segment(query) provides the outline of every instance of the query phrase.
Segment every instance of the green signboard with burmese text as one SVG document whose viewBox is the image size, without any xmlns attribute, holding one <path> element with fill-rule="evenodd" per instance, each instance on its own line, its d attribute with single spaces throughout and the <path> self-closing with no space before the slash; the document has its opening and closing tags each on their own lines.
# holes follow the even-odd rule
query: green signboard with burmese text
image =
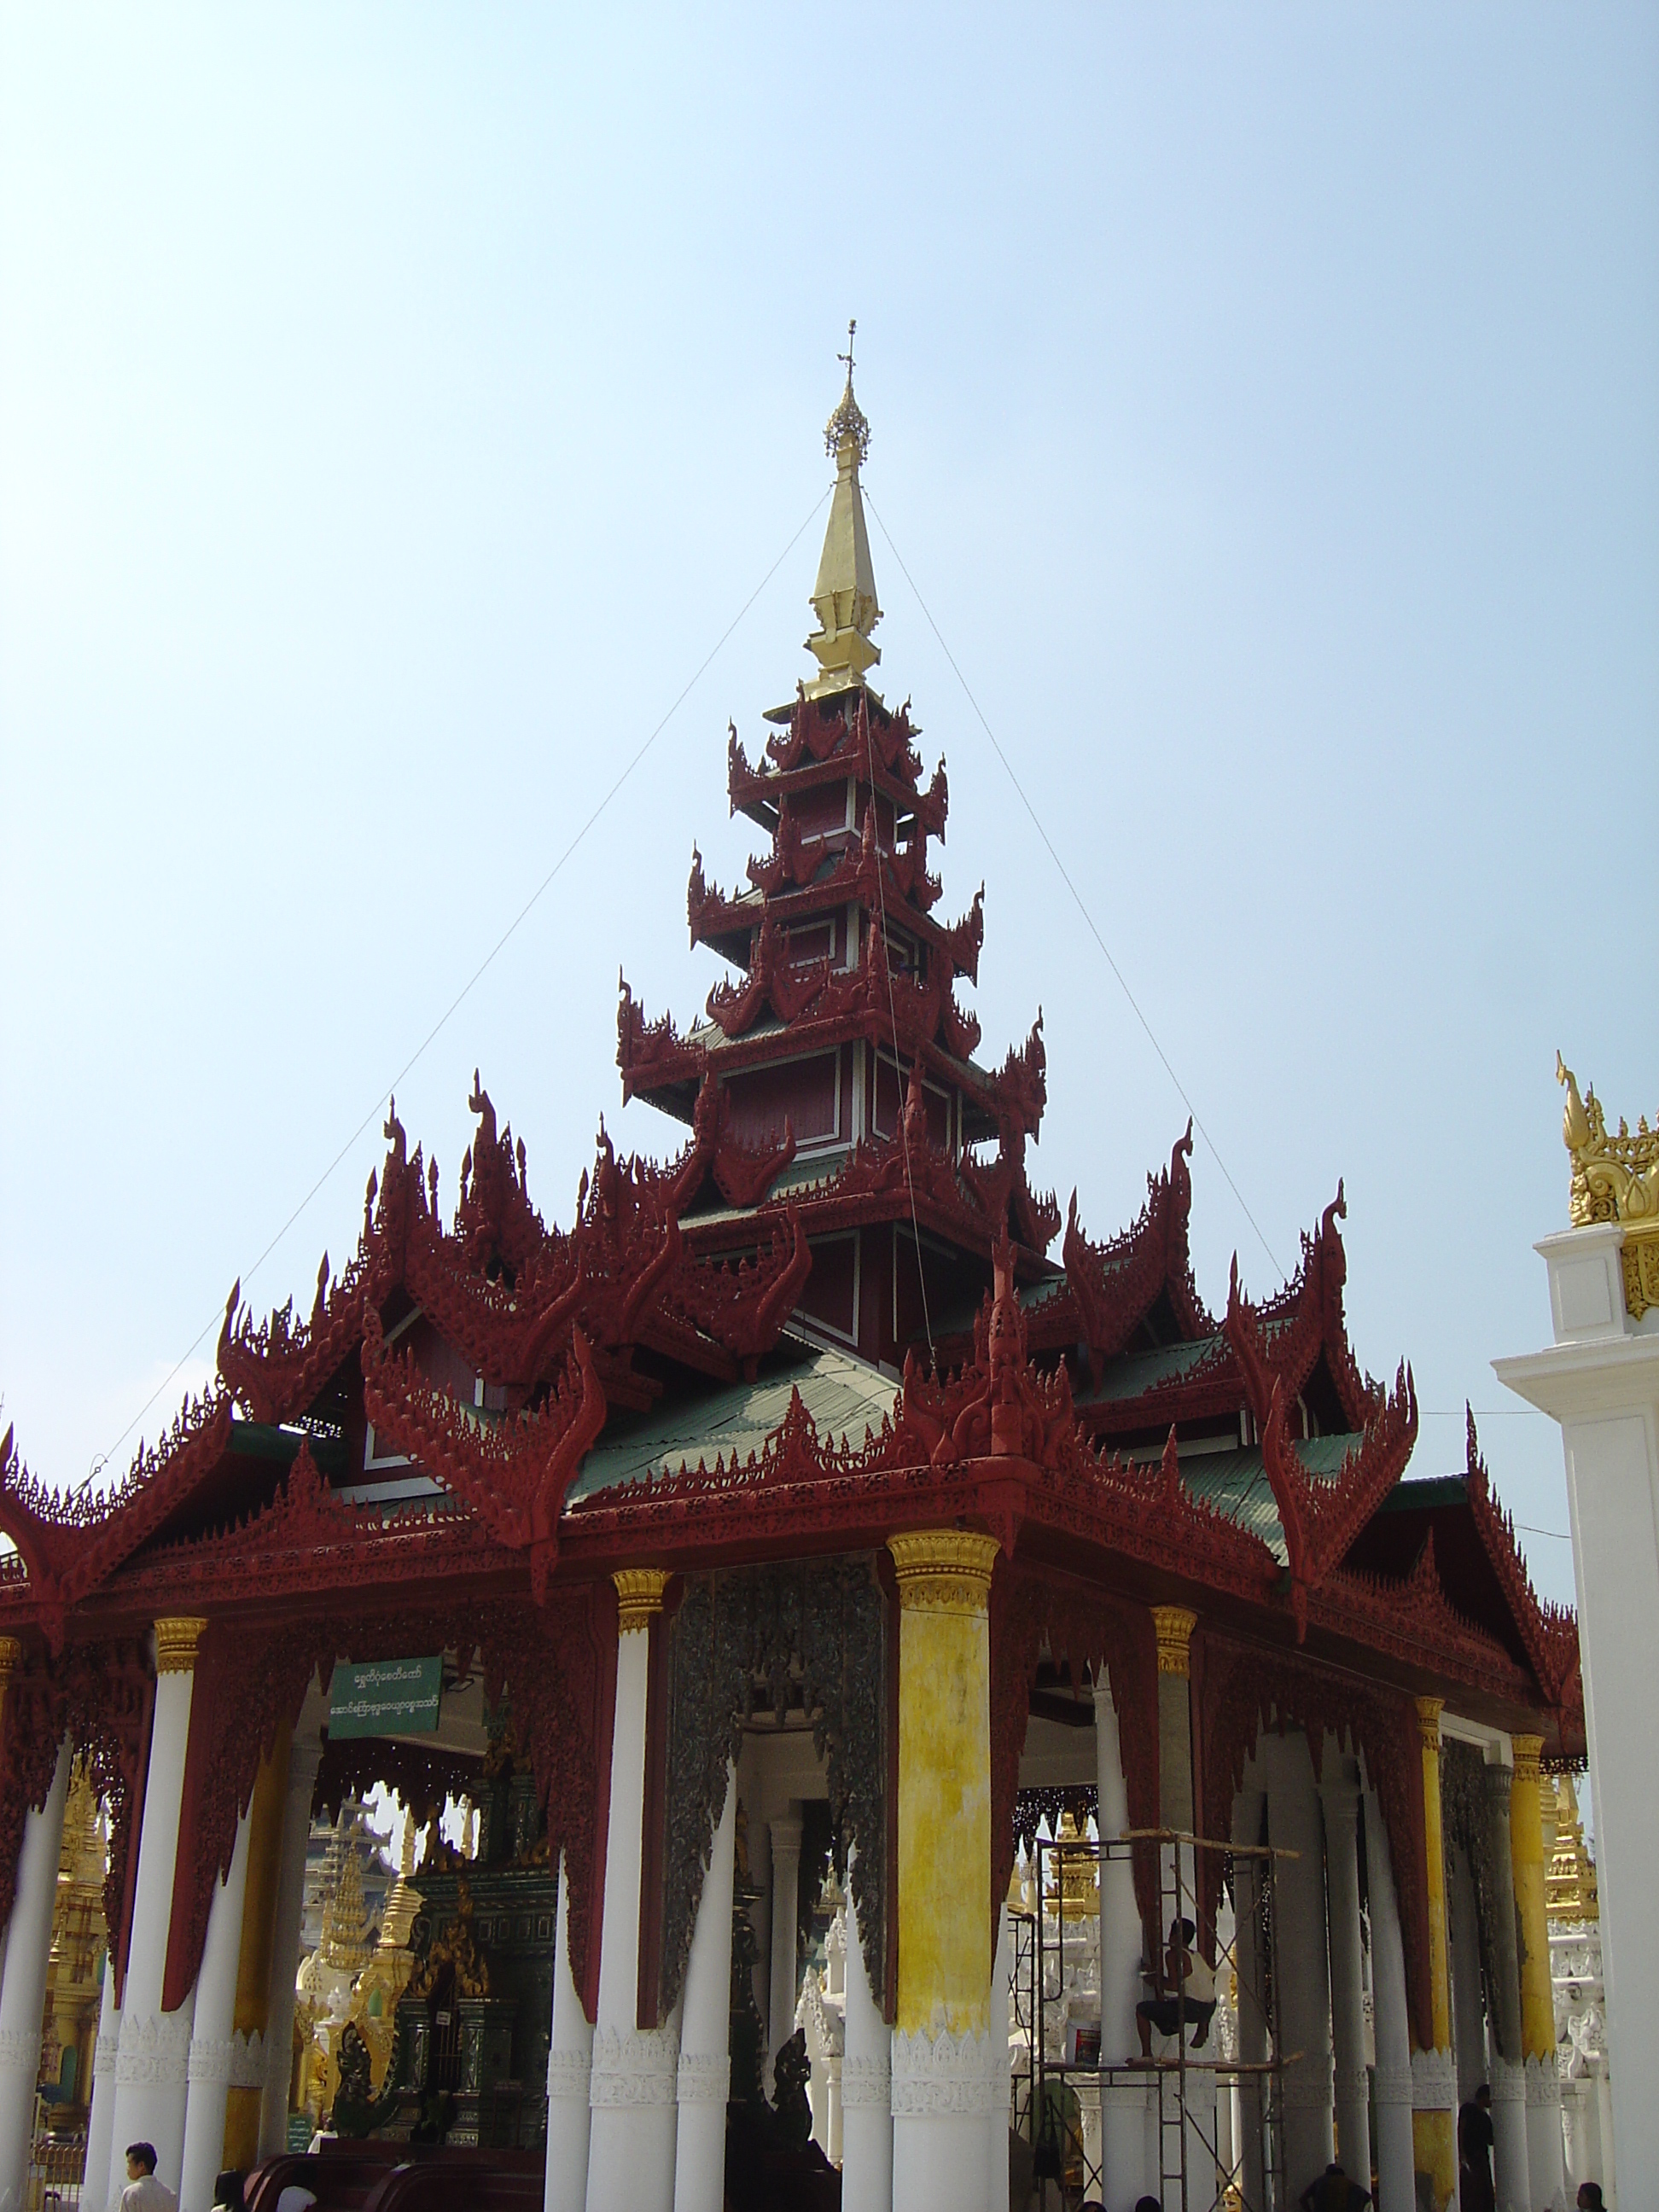
<svg viewBox="0 0 1659 2212">
<path fill-rule="evenodd" d="M 438 1728 L 441 1691 L 441 1656 L 365 1662 L 337 1662 L 331 1682 L 329 1731 L 332 1739 L 402 1735 L 434 1731 Z"/>
</svg>

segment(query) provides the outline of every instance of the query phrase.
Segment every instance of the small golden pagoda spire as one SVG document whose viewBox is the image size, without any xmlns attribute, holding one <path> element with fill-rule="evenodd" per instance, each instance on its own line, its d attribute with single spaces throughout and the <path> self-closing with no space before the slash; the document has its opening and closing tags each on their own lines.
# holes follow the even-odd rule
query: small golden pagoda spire
<svg viewBox="0 0 1659 2212">
<path fill-rule="evenodd" d="M 820 673 L 806 688 L 807 696 L 821 697 L 858 686 L 881 656 L 870 635 L 880 617 L 858 471 L 869 449 L 870 427 L 854 397 L 853 384 L 854 320 L 850 322 L 848 354 L 845 390 L 826 427 L 826 450 L 836 458 L 837 476 L 815 588 L 811 599 L 820 628 L 805 641 L 820 665 Z"/>
<path fill-rule="evenodd" d="M 1556 1840 L 1547 1876 L 1547 1911 L 1549 1919 L 1574 1924 L 1599 1921 L 1599 1885 L 1595 1867 L 1586 1845 L 1572 1780 L 1569 1775 L 1542 1778 L 1541 1787 L 1553 1792 L 1556 1807 Z"/>
</svg>

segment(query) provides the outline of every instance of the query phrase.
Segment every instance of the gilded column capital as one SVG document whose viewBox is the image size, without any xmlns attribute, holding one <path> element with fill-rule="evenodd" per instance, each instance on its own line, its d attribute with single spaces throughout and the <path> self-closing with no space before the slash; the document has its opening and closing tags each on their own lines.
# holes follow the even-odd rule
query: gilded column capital
<svg viewBox="0 0 1659 2212">
<path fill-rule="evenodd" d="M 199 1641 L 209 1624 L 205 1618 L 192 1616 L 174 1616 L 158 1620 L 155 1625 L 157 1674 L 189 1674 L 194 1671 Z"/>
<path fill-rule="evenodd" d="M 987 1612 L 993 1566 L 1000 1547 L 995 1537 L 954 1528 L 915 1532 L 890 1537 L 887 1547 L 893 1559 L 902 1609 L 983 1615 Z"/>
<path fill-rule="evenodd" d="M 1537 1783 L 1540 1777 L 1540 1761 L 1544 1739 L 1540 1735 L 1516 1735 L 1511 1737 L 1515 1783 Z"/>
<path fill-rule="evenodd" d="M 1152 1608 L 1157 1643 L 1157 1672 L 1188 1679 L 1190 1675 L 1190 1641 L 1198 1617 L 1194 1611 L 1180 1606 L 1160 1606 Z"/>
<path fill-rule="evenodd" d="M 1441 1733 L 1440 1718 L 1444 1705 L 1444 1699 L 1432 1697 L 1419 1697 L 1414 1701 L 1419 1719 L 1420 1745 L 1425 1752 L 1438 1753 L 1441 1747 Z"/>
<path fill-rule="evenodd" d="M 651 1619 L 661 1612 L 670 1571 L 655 1568 L 633 1568 L 614 1571 L 612 1578 L 618 1597 L 618 1632 L 620 1637 L 647 1627 Z"/>
<path fill-rule="evenodd" d="M 20 1639 L 10 1636 L 0 1636 L 0 1696 L 3 1692 L 10 1680 L 22 1662 L 23 1647 Z"/>
</svg>

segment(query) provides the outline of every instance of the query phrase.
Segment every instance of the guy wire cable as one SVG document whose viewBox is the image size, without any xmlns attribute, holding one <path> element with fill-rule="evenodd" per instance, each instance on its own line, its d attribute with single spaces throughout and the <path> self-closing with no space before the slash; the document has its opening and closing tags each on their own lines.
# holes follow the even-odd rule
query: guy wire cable
<svg viewBox="0 0 1659 2212">
<path fill-rule="evenodd" d="M 1288 1279 L 1232 1175 L 1123 975 L 954 656 L 866 487 L 863 495 L 916 601 L 1050 857 L 1127 1000 L 1222 1173 L 1248 1222 L 1281 1279 Z"/>
<path fill-rule="evenodd" d="M 379 1098 L 391 1097 L 420 1060 L 562 872 L 658 739 L 830 496 L 834 485 L 825 489 L 647 737 L 644 739 L 553 865 L 390 1083 L 240 1279 L 245 1286 L 289 1231 L 382 1110 Z M 81 1494 L 94 1482 L 128 1436 L 180 1373 L 221 1316 L 216 1310 L 107 1449 L 96 1456 L 76 1494 Z"/>
</svg>

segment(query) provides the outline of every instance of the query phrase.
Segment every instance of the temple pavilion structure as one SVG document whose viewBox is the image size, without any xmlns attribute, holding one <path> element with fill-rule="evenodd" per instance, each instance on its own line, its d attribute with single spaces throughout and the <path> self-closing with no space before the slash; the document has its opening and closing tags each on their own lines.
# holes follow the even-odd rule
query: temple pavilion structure
<svg viewBox="0 0 1659 2212">
<path fill-rule="evenodd" d="M 1290 2206 L 1337 2151 L 1392 2212 L 1453 2200 L 1459 2087 L 1492 2082 L 1500 2204 L 1553 2203 L 1563 2177 L 1540 1791 L 1584 1751 L 1575 1620 L 1537 1600 L 1471 1432 L 1462 1472 L 1410 1473 L 1419 1422 L 1410 1370 L 1373 1382 L 1348 1346 L 1340 1189 L 1273 1295 L 1206 1306 L 1190 1267 L 1191 1131 L 1179 1136 L 1132 1224 L 1103 1238 L 1030 1180 L 1049 1079 L 1041 1022 L 998 1062 L 971 1012 L 984 905 L 941 919 L 946 775 L 926 772 L 910 713 L 876 690 L 878 600 L 859 483 L 869 435 L 849 369 L 827 437 L 836 474 L 815 592 L 812 670 L 754 755 L 731 733 L 727 799 L 757 831 L 745 884 L 722 890 L 692 862 L 689 929 L 724 969 L 689 1026 L 619 993 L 621 1085 L 678 1125 L 660 1158 L 620 1158 L 604 1130 L 567 1227 L 544 1220 L 517 1141 L 474 1076 L 475 1134 L 452 1200 L 392 1109 L 349 1263 L 320 1268 L 309 1316 L 227 1305 L 215 1382 L 112 1491 L 67 1498 L 0 1454 L 0 2203 L 17 2203 L 30 2151 L 54 1895 L 70 1774 L 83 1765 L 109 1820 L 105 1973 L 82 2203 L 101 2212 L 139 2136 L 195 2212 L 222 2165 L 303 2174 L 321 2204 L 543 2202 L 550 2212 L 742 2212 L 775 2202 L 906 2212 L 1010 2205 L 1010 2063 L 1014 1838 L 1037 1790 L 1070 1793 L 1068 1835 L 1104 1838 L 1087 1880 L 1103 2071 L 1089 2096 L 1107 2212 L 1170 2190 L 1158 2065 L 1135 2073 L 1135 2007 L 1166 1937 L 1165 1872 L 1188 1851 L 1197 1951 L 1273 1964 L 1250 2074 L 1222 2086 L 1231 2152 L 1186 2160 L 1185 2203 Z M 381 1782 L 428 1821 L 448 1796 L 482 1808 L 470 1856 L 431 1842 L 396 1935 L 395 2036 L 339 2039 L 334 2154 L 284 2164 L 295 2069 L 295 1977 L 311 1819 Z M 836 2157 L 804 2144 L 802 1957 L 821 1895 L 835 1899 Z M 1183 2074 L 1204 2143 L 1219 2141 L 1215 2071 Z"/>
</svg>

